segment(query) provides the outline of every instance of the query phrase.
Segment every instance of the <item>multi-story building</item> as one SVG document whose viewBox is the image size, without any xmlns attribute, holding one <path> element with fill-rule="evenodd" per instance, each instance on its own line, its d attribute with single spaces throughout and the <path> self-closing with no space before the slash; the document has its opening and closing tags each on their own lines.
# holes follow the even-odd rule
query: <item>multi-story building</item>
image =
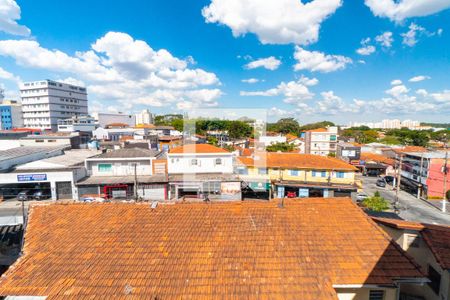
<svg viewBox="0 0 450 300">
<path fill-rule="evenodd" d="M 136 125 L 145 124 L 153 124 L 153 117 L 149 110 L 147 108 L 140 113 L 137 113 L 135 116 L 136 121 Z"/>
<path fill-rule="evenodd" d="M 418 193 L 425 198 L 438 199 L 442 199 L 444 196 L 444 178 L 445 152 L 436 151 L 434 152 L 403 152 L 402 159 L 402 167 L 401 174 L 404 187 Z M 448 175 L 446 179 L 446 189 L 450 191 L 450 175 Z M 450 163 L 447 163 L 447 169 L 450 169 Z"/>
<path fill-rule="evenodd" d="M 95 119 L 89 116 L 75 116 L 70 118 L 62 120 L 58 120 L 58 131 L 61 132 L 91 132 L 95 130 L 96 128 L 96 124 Z"/>
<path fill-rule="evenodd" d="M 65 119 L 75 116 L 86 115 L 88 112 L 88 101 L 86 88 L 50 80 L 42 80 L 44 81 L 28 82 L 22 84 L 20 89 L 22 101 L 22 105 L 24 122 L 24 126 L 28 128 L 57 131 L 58 120 Z"/>
<path fill-rule="evenodd" d="M 326 128 L 320 128 L 306 131 L 304 134 L 305 144 L 305 153 L 325 156 L 330 155 L 336 155 L 336 148 L 338 137 L 338 128 L 334 126 Z"/>
<path fill-rule="evenodd" d="M 172 199 L 178 199 L 181 197 L 193 197 L 198 198 L 203 197 L 207 197 L 211 199 L 220 199 L 241 200 L 241 183 L 237 175 L 233 173 L 233 154 L 224 149 L 207 144 L 188 144 L 170 150 L 167 156 L 168 169 L 169 177 L 170 193 Z"/>
<path fill-rule="evenodd" d="M 350 196 L 352 192 L 356 192 L 357 188 L 355 177 L 355 172 L 357 168 L 341 160 L 334 158 L 308 154 L 263 152 L 261 153 L 256 153 L 251 157 L 239 157 L 236 166 L 236 171 L 243 183 L 243 185 L 246 189 L 246 195 L 251 194 L 257 198 L 288 197 L 319 197 Z"/>
<path fill-rule="evenodd" d="M 17 101 L 9 100 L 3 100 L 2 104 L 0 104 L 0 113 L 1 117 L 0 128 L 2 130 L 6 130 L 23 127 L 23 122 L 22 107 Z"/>
<path fill-rule="evenodd" d="M 336 157 L 349 163 L 355 162 L 359 162 L 361 154 L 361 147 L 350 143 L 348 143 L 341 142 L 337 144 L 337 150 Z"/>
</svg>

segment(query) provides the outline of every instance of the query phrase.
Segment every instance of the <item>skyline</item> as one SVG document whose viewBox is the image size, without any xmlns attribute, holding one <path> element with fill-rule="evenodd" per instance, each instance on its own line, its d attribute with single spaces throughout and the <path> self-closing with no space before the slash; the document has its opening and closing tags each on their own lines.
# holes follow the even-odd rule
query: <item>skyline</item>
<svg viewBox="0 0 450 300">
<path fill-rule="evenodd" d="M 135 112 L 148 108 L 154 113 L 178 113 L 195 108 L 268 108 L 269 118 L 296 117 L 302 123 L 325 120 L 346 124 L 350 121 L 374 121 L 384 119 L 412 119 L 422 121 L 447 122 L 450 111 L 450 91 L 448 70 L 450 65 L 449 16 L 450 1 L 402 1 L 396 4 L 392 1 L 328 1 L 314 0 L 305 5 L 296 0 L 268 1 L 254 5 L 257 1 L 195 1 L 188 4 L 173 1 L 142 3 L 136 0 L 129 1 L 126 6 L 113 5 L 106 7 L 99 2 L 80 1 L 76 7 L 65 3 L 3 0 L 0 11 L 0 56 L 0 80 L 8 98 L 17 98 L 19 82 L 49 79 L 84 85 L 88 88 L 90 112 L 101 110 Z M 265 24 L 259 23 L 261 17 L 265 18 Z M 42 11 L 46 11 L 46 18 L 42 18 Z"/>
</svg>

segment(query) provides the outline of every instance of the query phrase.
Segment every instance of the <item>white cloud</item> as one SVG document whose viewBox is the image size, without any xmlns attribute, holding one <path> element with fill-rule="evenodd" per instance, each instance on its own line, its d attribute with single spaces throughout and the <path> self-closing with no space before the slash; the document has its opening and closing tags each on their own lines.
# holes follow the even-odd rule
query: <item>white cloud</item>
<svg viewBox="0 0 450 300">
<path fill-rule="evenodd" d="M 246 91 L 241 91 L 240 94 L 242 96 L 263 96 L 265 97 L 280 96 L 280 95 L 284 97 L 284 102 L 293 104 L 297 104 L 300 102 L 308 100 L 313 98 L 314 94 L 310 91 L 308 87 L 313 86 L 318 84 L 318 80 L 315 78 L 310 78 L 303 76 L 296 81 L 285 82 L 281 82 L 277 87 L 270 89 L 262 91 L 254 91 L 250 92 Z"/>
<path fill-rule="evenodd" d="M 73 85 L 85 87 L 86 86 L 85 82 L 72 77 L 68 77 L 64 79 L 57 79 L 58 82 L 61 82 Z"/>
<path fill-rule="evenodd" d="M 401 85 L 402 83 L 402 81 L 398 79 L 393 80 L 391 81 L 391 85 Z"/>
<path fill-rule="evenodd" d="M 17 83 L 18 85 L 21 81 L 21 80 L 19 76 L 16 76 L 13 74 L 0 67 L 0 78 L 3 79 L 13 81 Z"/>
<path fill-rule="evenodd" d="M 185 101 L 189 101 L 196 106 L 208 106 L 217 105 L 216 99 L 221 95 L 220 90 L 203 87 L 220 84 L 216 75 L 199 68 L 188 68 L 192 61 L 189 57 L 185 60 L 174 57 L 170 52 L 164 49 L 154 50 L 144 41 L 134 39 L 126 33 L 110 32 L 92 44 L 92 49 L 85 52 L 76 52 L 74 56 L 70 55 L 58 50 L 50 50 L 43 47 L 36 41 L 26 40 L 0 40 L 0 55 L 12 57 L 18 65 L 29 68 L 34 68 L 57 72 L 61 74 L 73 76 L 86 83 L 89 94 L 98 99 L 106 99 L 119 102 L 123 105 L 141 104 L 145 105 L 166 106 Z M 68 80 L 74 80 L 70 76 Z"/>
<path fill-rule="evenodd" d="M 415 24 L 416 23 L 411 23 L 407 32 L 400 34 L 403 38 L 402 43 L 407 46 L 412 47 L 416 45 L 418 41 L 418 35 L 426 31 L 425 28 Z"/>
<path fill-rule="evenodd" d="M 400 85 L 396 85 L 389 89 L 385 91 L 386 93 L 396 98 L 398 98 L 402 96 L 403 95 L 407 94 L 409 91 L 409 90 L 405 85 L 401 84 Z"/>
<path fill-rule="evenodd" d="M 253 69 L 262 67 L 263 68 L 270 70 L 275 70 L 281 65 L 281 61 L 273 56 L 269 56 L 271 57 L 263 58 L 252 61 L 244 66 L 244 68 L 249 69 Z"/>
<path fill-rule="evenodd" d="M 418 17 L 430 15 L 446 9 L 450 7 L 450 2 L 447 0 L 377 0 L 365 0 L 365 4 L 371 9 L 372 13 L 376 16 L 382 17 L 386 17 L 395 22 L 400 22 L 405 19 L 413 17 Z"/>
<path fill-rule="evenodd" d="M 409 79 L 409 82 L 418 82 L 429 79 L 431 78 L 429 76 L 419 75 L 420 76 L 416 76 Z"/>
<path fill-rule="evenodd" d="M 308 70 L 314 72 L 316 71 L 326 73 L 335 71 L 340 70 L 345 68 L 347 64 L 352 63 L 351 59 L 347 57 L 339 55 L 327 55 L 321 52 L 315 51 L 309 51 L 302 48 L 296 45 L 295 49 L 294 58 L 298 61 L 294 66 L 294 71 L 304 70 Z"/>
<path fill-rule="evenodd" d="M 20 25 L 16 22 L 21 19 L 21 12 L 20 8 L 14 0 L 2 0 L 0 3 L 0 30 L 9 34 L 20 36 L 29 36 L 31 32 L 26 26 Z"/>
<path fill-rule="evenodd" d="M 374 46 L 370 45 L 366 45 L 356 50 L 357 53 L 361 55 L 367 56 L 375 52 L 376 50 L 376 48 Z"/>
<path fill-rule="evenodd" d="M 375 41 L 379 43 L 382 47 L 386 48 L 390 48 L 391 47 L 394 40 L 392 36 L 393 36 L 392 32 L 387 31 L 375 37 Z"/>
<path fill-rule="evenodd" d="M 233 36 L 237 37 L 249 33 L 253 33 L 257 35 L 262 44 L 283 44 L 294 43 L 300 45 L 312 44 L 318 40 L 320 25 L 326 18 L 334 13 L 342 4 L 342 0 L 313 0 L 303 4 L 300 0 L 212 0 L 209 6 L 203 8 L 202 13 L 207 23 L 218 23 L 226 25 L 232 30 Z"/>
<path fill-rule="evenodd" d="M 256 78 L 250 78 L 246 79 L 242 79 L 241 82 L 246 83 L 252 84 L 255 83 L 262 82 L 265 80 L 261 80 Z"/>
</svg>

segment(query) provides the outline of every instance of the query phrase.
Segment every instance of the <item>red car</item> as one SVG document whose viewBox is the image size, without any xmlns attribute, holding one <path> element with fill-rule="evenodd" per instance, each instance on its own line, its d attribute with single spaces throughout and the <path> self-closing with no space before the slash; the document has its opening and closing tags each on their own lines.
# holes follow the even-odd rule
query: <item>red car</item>
<svg viewBox="0 0 450 300">
<path fill-rule="evenodd" d="M 290 191 L 288 193 L 287 191 L 286 197 L 289 198 L 296 198 L 297 196 L 296 192 Z"/>
</svg>

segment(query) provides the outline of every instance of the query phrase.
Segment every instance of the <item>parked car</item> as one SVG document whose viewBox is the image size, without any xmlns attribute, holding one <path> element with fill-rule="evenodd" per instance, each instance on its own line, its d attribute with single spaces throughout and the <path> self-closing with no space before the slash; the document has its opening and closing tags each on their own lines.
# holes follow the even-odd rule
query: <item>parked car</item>
<svg viewBox="0 0 450 300">
<path fill-rule="evenodd" d="M 367 198 L 368 198 L 368 195 L 367 194 L 363 192 L 359 192 L 358 194 L 357 192 L 356 201 L 357 203 L 361 203 L 363 201 Z"/>
<path fill-rule="evenodd" d="M 36 190 L 33 195 L 33 199 L 38 200 L 42 200 L 50 198 L 51 195 L 50 195 L 49 191 L 43 190 Z"/>
<path fill-rule="evenodd" d="M 33 196 L 35 191 L 33 190 L 24 190 L 17 195 L 17 199 L 20 201 L 25 201 L 34 199 L 33 198 Z"/>
<path fill-rule="evenodd" d="M 297 196 L 296 192 L 290 191 L 288 191 L 286 195 L 287 198 L 296 198 Z"/>
<path fill-rule="evenodd" d="M 388 176 L 390 175 L 386 176 L 385 175 L 384 180 L 385 180 L 387 184 L 393 184 L 394 180 L 394 177 L 392 176 Z"/>
<path fill-rule="evenodd" d="M 376 186 L 381 187 L 386 187 L 386 181 L 382 178 L 378 179 L 376 182 Z"/>
</svg>

